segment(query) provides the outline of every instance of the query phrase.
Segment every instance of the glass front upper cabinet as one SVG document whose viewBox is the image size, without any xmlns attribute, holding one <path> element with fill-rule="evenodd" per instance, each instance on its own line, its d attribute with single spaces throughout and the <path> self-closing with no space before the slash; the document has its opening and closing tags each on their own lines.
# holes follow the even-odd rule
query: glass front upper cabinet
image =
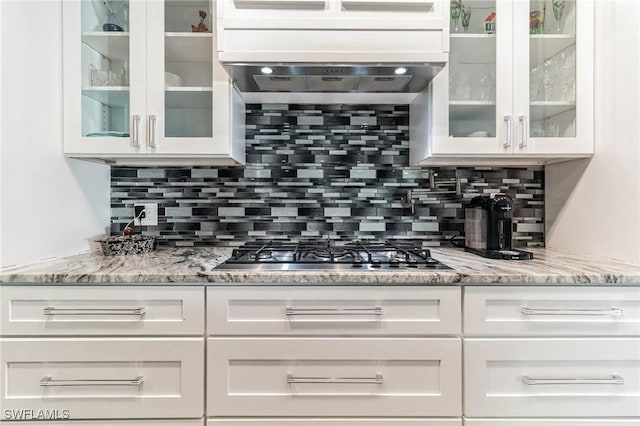
<svg viewBox="0 0 640 426">
<path fill-rule="evenodd" d="M 164 35 L 165 39 L 164 54 L 164 138 L 211 138 L 213 134 L 213 51 L 214 53 L 211 19 L 212 14 L 210 1 L 190 0 L 166 0 L 164 6 Z"/>
<path fill-rule="evenodd" d="M 451 6 L 449 80 L 449 137 L 477 138 L 496 137 L 496 100 L 497 88 L 502 82 L 496 81 L 497 71 L 496 55 L 497 51 L 497 32 L 505 29 L 495 25 L 496 1 L 451 0 Z"/>
<path fill-rule="evenodd" d="M 120 0 L 107 0 L 103 1 L 81 1 L 81 58 L 77 64 L 81 69 L 81 137 L 129 138 L 130 126 L 130 92 L 129 78 L 130 56 L 129 8 L 128 1 Z"/>
<path fill-rule="evenodd" d="M 574 0 L 536 0 L 530 2 L 529 21 L 529 112 L 530 120 L 529 137 L 534 138 L 555 138 L 576 137 L 577 120 L 576 97 L 577 68 L 576 63 L 576 8 L 581 6 Z"/>
</svg>

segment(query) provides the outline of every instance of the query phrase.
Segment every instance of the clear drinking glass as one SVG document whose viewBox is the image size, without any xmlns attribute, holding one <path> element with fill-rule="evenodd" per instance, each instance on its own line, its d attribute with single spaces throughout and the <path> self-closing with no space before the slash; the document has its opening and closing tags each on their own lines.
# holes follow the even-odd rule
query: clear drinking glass
<svg viewBox="0 0 640 426">
<path fill-rule="evenodd" d="M 458 22 L 460 18 L 462 10 L 462 4 L 461 0 L 452 0 L 451 3 L 450 10 L 451 18 L 453 21 L 455 25 L 454 29 L 451 31 L 456 33 L 459 32 Z"/>
</svg>

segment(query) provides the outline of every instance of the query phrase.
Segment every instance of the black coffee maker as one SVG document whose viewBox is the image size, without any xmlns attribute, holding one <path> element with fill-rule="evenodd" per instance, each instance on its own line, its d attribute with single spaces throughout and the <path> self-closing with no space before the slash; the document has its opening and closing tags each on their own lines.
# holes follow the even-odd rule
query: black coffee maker
<svg viewBox="0 0 640 426">
<path fill-rule="evenodd" d="M 525 260 L 533 258 L 533 253 L 512 249 L 513 205 L 511 198 L 505 195 L 493 195 L 474 197 L 465 211 L 465 251 L 471 252 L 487 258 L 515 260 Z"/>
</svg>

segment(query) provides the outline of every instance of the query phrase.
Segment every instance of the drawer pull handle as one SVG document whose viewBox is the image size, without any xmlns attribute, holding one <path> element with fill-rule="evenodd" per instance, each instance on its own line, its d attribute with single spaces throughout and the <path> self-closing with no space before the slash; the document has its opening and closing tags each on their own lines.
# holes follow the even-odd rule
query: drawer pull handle
<svg viewBox="0 0 640 426">
<path fill-rule="evenodd" d="M 302 383 L 313 384 L 383 384 L 384 380 L 383 375 L 378 373 L 375 377 L 297 377 L 292 374 L 287 374 L 287 383 L 290 384 Z"/>
<path fill-rule="evenodd" d="M 621 308 L 600 309 L 572 309 L 532 308 L 521 306 L 521 313 L 525 315 L 564 315 L 568 316 L 573 315 L 600 316 L 606 316 L 623 317 L 623 311 Z"/>
<path fill-rule="evenodd" d="M 145 307 L 131 308 L 66 308 L 46 307 L 44 310 L 44 316 L 95 316 L 99 315 L 108 316 L 135 316 L 142 317 L 145 313 Z"/>
<path fill-rule="evenodd" d="M 380 316 L 383 314 L 382 307 L 365 308 L 296 308 L 286 307 L 286 316 L 319 316 L 317 315 L 326 316 L 344 316 L 367 315 L 373 315 Z"/>
<path fill-rule="evenodd" d="M 588 384 L 600 385 L 607 384 L 624 384 L 624 380 L 621 376 L 615 375 L 604 378 L 534 378 L 524 375 L 526 376 L 522 376 L 522 381 L 528 385 L 565 385 Z"/>
<path fill-rule="evenodd" d="M 143 376 L 139 376 L 132 380 L 104 379 L 93 380 L 89 379 L 63 380 L 55 380 L 48 376 L 40 380 L 40 386 L 47 387 L 57 387 L 80 386 L 141 386 L 144 380 Z"/>
</svg>

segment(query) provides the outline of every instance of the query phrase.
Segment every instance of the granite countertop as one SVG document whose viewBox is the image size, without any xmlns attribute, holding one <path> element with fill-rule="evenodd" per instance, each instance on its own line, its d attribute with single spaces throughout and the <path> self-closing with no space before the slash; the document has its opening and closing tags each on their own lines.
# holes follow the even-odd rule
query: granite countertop
<svg viewBox="0 0 640 426">
<path fill-rule="evenodd" d="M 6 284 L 17 283 L 31 284 L 54 283 L 65 284 L 114 283 L 156 284 L 160 283 L 205 284 L 330 284 L 334 283 L 371 285 L 390 284 L 420 285 L 425 284 L 443 285 L 532 284 L 581 285 L 605 284 L 626 285 L 640 285 L 640 265 L 631 264 L 539 248 L 530 249 L 536 258 L 525 261 L 508 261 L 487 259 L 453 248 L 432 248 L 432 256 L 453 269 L 433 271 L 418 270 L 404 271 L 271 271 L 215 270 L 213 269 L 231 255 L 231 248 L 162 248 L 145 255 L 104 257 L 100 251 L 42 262 L 27 266 L 0 270 L 0 283 Z"/>
</svg>

